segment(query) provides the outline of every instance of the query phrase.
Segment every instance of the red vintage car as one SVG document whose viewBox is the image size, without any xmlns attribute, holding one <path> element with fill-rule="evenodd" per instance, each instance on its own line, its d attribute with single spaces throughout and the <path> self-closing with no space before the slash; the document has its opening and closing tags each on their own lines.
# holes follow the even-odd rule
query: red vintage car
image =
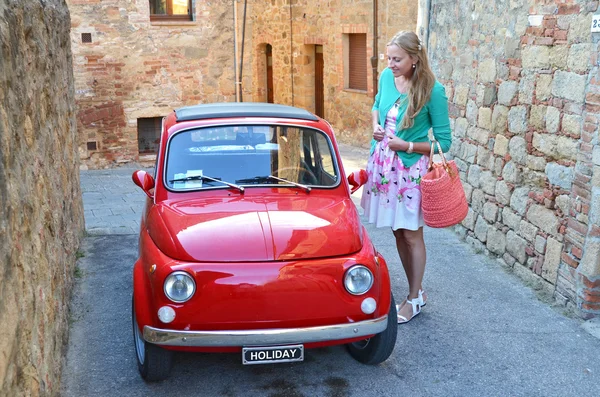
<svg viewBox="0 0 600 397">
<path fill-rule="evenodd" d="M 346 179 L 332 128 L 327 122 L 304 110 L 288 106 L 259 103 L 223 103 L 183 107 L 173 112 L 164 119 L 154 175 L 141 170 L 133 173 L 133 181 L 148 195 L 141 221 L 138 258 L 133 268 L 132 324 L 138 367 L 142 377 L 150 382 L 168 377 L 173 351 L 222 352 L 240 352 L 242 364 L 263 364 L 304 360 L 304 349 L 345 343 L 351 355 L 365 364 L 379 364 L 389 357 L 395 344 L 397 332 L 395 303 L 391 293 L 387 264 L 370 240 L 349 195 L 364 183 L 364 174 L 351 175 Z"/>
</svg>

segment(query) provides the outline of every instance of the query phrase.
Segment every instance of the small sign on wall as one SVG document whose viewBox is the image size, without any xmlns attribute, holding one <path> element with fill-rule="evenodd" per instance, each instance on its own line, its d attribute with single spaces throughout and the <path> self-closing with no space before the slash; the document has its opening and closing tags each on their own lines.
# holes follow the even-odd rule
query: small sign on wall
<svg viewBox="0 0 600 397">
<path fill-rule="evenodd" d="M 530 15 L 528 18 L 528 20 L 529 26 L 536 27 L 538 27 L 542 25 L 543 21 L 543 15 Z"/>
<path fill-rule="evenodd" d="M 594 15 L 592 18 L 591 28 L 591 32 L 600 32 L 600 15 Z"/>
</svg>

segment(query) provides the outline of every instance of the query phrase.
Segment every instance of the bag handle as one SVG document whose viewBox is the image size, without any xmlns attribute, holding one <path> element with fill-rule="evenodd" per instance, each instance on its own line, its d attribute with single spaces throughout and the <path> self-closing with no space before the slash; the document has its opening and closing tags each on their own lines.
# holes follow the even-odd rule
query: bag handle
<svg viewBox="0 0 600 397">
<path fill-rule="evenodd" d="M 437 144 L 438 152 L 440 154 L 443 166 L 447 169 L 448 167 L 445 157 L 440 144 L 437 140 L 436 141 L 435 139 L 431 141 L 430 150 L 429 162 L 428 169 L 431 170 L 433 166 L 433 160 L 435 148 L 435 144 Z"/>
<path fill-rule="evenodd" d="M 432 140 L 430 149 L 429 164 L 428 171 L 433 170 L 433 165 L 434 147 L 435 149 L 434 143 L 437 145 L 438 151 L 440 155 L 441 159 L 442 166 L 448 175 L 452 178 L 458 176 L 458 173 L 451 167 L 446 159 L 441 147 L 440 143 L 436 140 Z"/>
</svg>

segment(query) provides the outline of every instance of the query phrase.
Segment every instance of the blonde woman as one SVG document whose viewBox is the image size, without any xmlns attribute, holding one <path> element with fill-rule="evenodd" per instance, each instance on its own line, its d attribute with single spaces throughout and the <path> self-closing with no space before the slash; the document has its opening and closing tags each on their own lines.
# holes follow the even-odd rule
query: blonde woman
<svg viewBox="0 0 600 397">
<path fill-rule="evenodd" d="M 414 32 L 398 32 L 387 45 L 388 67 L 381 73 L 378 92 L 372 109 L 373 135 L 370 155 L 367 166 L 368 180 L 363 190 L 361 204 L 370 223 L 375 223 L 377 227 L 391 227 L 396 240 L 397 249 L 406 274 L 409 287 L 408 296 L 397 307 L 399 324 L 407 322 L 420 313 L 427 300 L 422 284 L 426 261 L 426 252 L 423 234 L 424 225 L 421 204 L 420 180 L 427 170 L 431 142 L 428 137 L 428 131 L 432 128 L 434 137 L 439 143 L 445 153 L 451 146 L 451 136 L 447 99 L 443 85 L 437 81 L 429 66 L 425 47 Z"/>
</svg>

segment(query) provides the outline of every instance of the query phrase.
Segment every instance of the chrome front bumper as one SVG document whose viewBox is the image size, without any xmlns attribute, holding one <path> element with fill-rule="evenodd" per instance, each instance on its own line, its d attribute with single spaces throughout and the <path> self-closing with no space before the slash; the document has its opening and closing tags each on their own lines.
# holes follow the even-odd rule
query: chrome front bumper
<svg viewBox="0 0 600 397">
<path fill-rule="evenodd" d="M 387 326 L 387 315 L 376 319 L 352 323 L 333 325 L 301 328 L 217 331 L 183 331 L 153 328 L 149 326 L 144 326 L 143 337 L 146 342 L 167 346 L 211 347 L 251 346 L 280 345 L 299 343 L 312 343 L 348 339 L 372 335 L 383 332 Z"/>
</svg>

